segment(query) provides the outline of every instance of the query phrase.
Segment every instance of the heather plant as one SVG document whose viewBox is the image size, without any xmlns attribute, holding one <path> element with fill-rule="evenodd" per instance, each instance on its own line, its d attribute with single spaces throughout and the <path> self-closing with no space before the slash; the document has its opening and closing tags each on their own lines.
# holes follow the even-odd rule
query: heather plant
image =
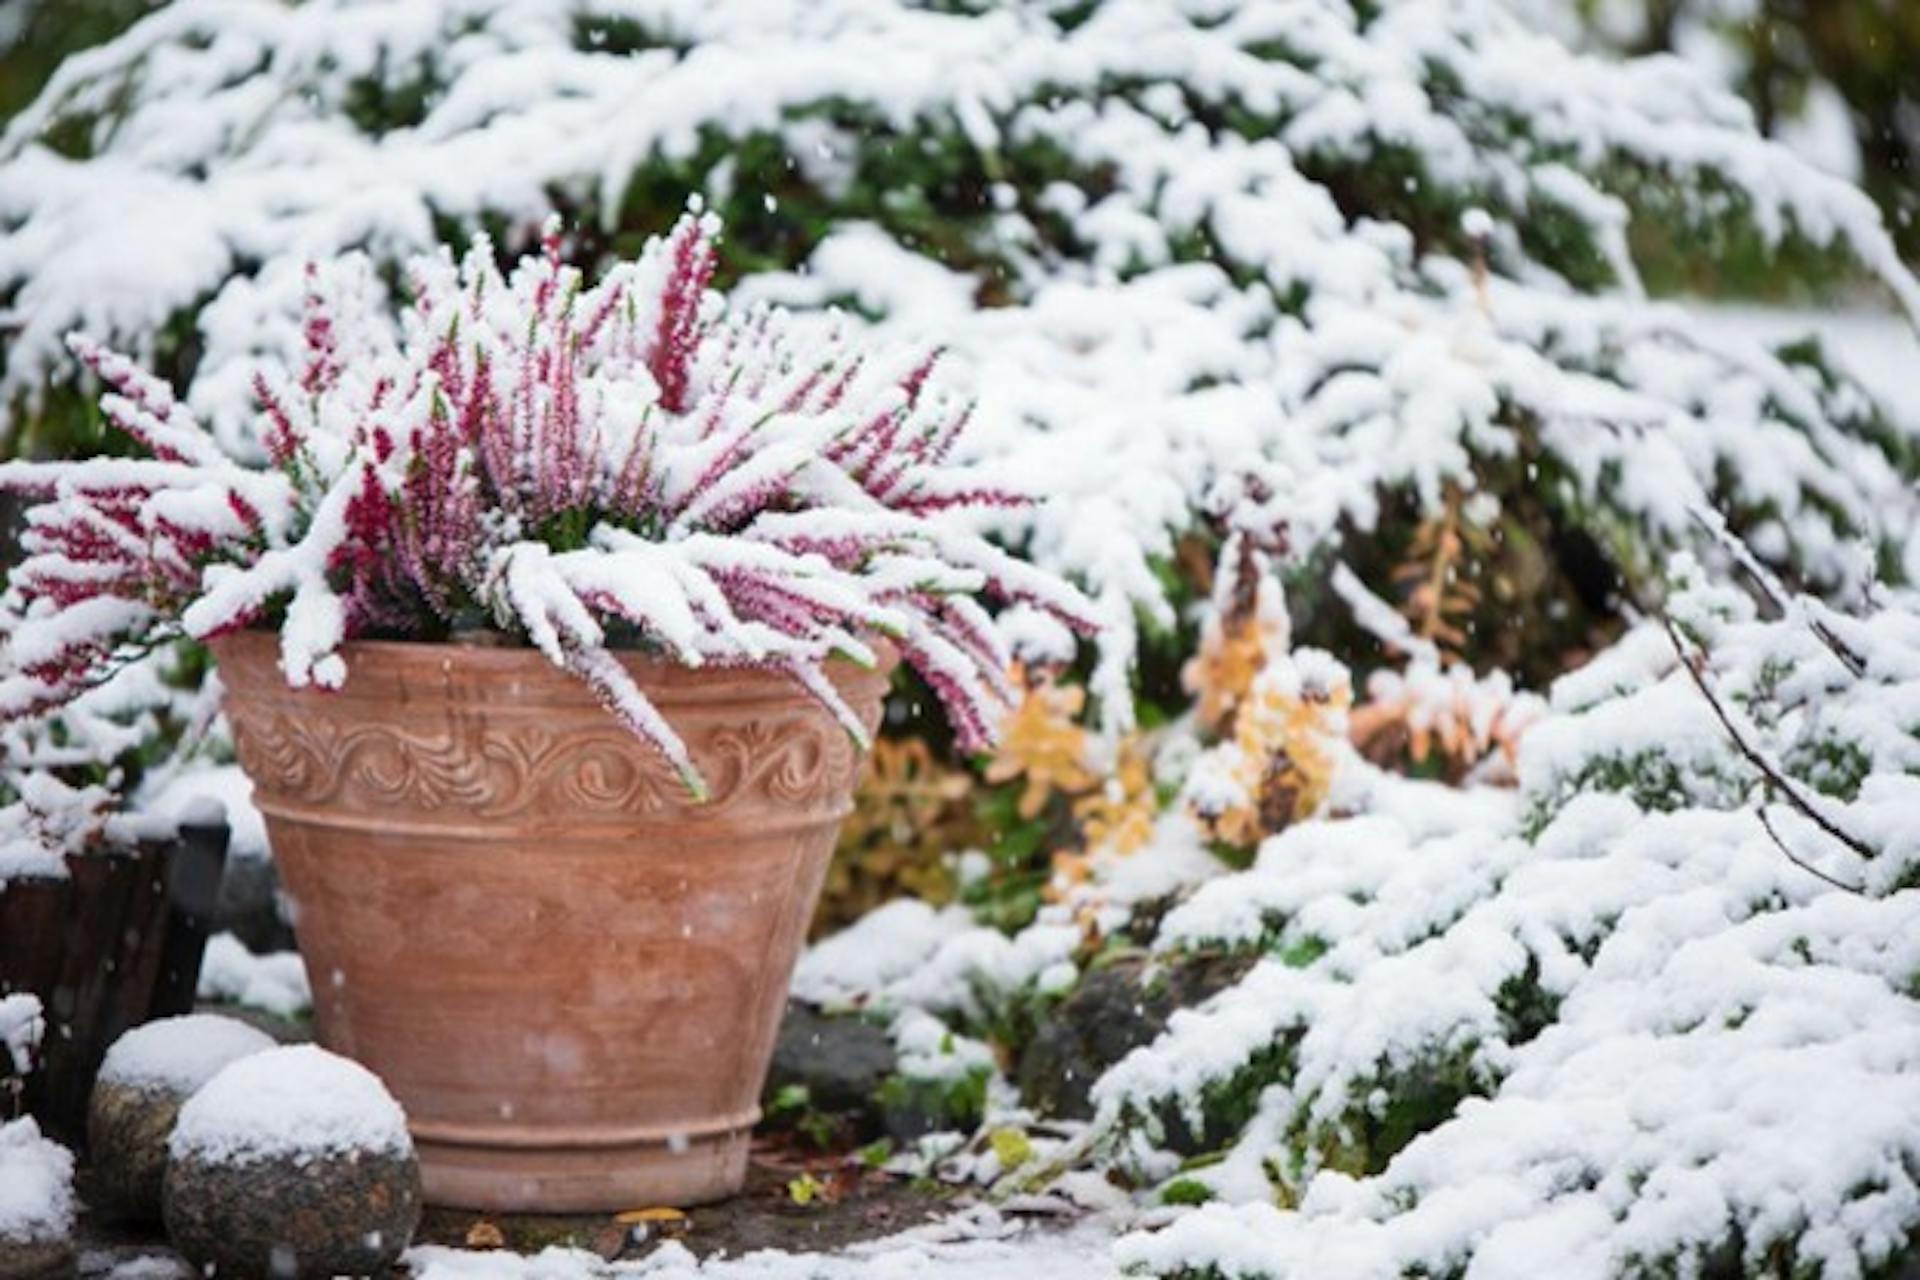
<svg viewBox="0 0 1920 1280">
<path fill-rule="evenodd" d="M 718 221 L 695 213 L 590 288 L 562 259 L 558 228 L 507 276 L 482 237 L 456 266 L 448 254 L 413 264 L 410 307 L 395 327 L 367 303 L 375 284 L 363 259 L 312 270 L 301 365 L 256 376 L 265 464 L 254 466 L 227 453 L 164 383 L 79 335 L 71 348 L 110 388 L 101 409 L 150 457 L 4 464 L 0 485 L 40 500 L 27 512 L 26 559 L 11 576 L 1 709 L 15 719 L 66 704 L 131 658 L 178 634 L 204 639 L 256 624 L 278 626 L 288 682 L 330 688 L 345 678 L 340 644 L 367 635 L 435 639 L 493 626 L 522 638 L 589 685 L 619 719 L 662 752 L 697 796 L 705 787 L 681 742 L 614 654 L 642 647 L 689 666 L 754 664 L 791 675 L 864 744 L 867 734 L 821 671 L 832 657 L 872 666 L 878 643 L 892 643 L 943 703 L 964 751 L 990 743 L 1009 695 L 1006 649 L 980 596 L 1037 606 L 1084 633 L 1096 629 L 1095 608 L 1070 587 L 930 515 L 959 507 L 1017 506 L 1023 499 L 979 470 L 949 462 L 970 410 L 934 386 L 935 359 L 854 347 L 832 331 L 803 332 L 771 307 L 725 315 L 709 293 Z"/>
</svg>

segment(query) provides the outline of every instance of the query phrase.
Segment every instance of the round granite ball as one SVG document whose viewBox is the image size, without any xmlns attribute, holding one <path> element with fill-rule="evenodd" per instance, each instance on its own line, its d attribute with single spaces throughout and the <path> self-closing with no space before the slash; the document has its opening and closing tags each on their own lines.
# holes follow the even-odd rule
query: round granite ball
<svg viewBox="0 0 1920 1280">
<path fill-rule="evenodd" d="M 16 1240 L 0 1233 L 0 1280 L 65 1280 L 76 1275 L 76 1255 L 71 1239 L 45 1240 Z"/>
<path fill-rule="evenodd" d="M 105 1057 L 90 1101 L 88 1131 L 93 1164 L 94 1195 L 104 1211 L 133 1220 L 159 1222 L 168 1144 L 178 1112 L 187 1099 L 224 1067 L 241 1058 L 273 1048 L 275 1040 L 252 1026 L 231 1018 L 200 1014 L 157 1020 L 129 1032 L 116 1041 Z"/>
<path fill-rule="evenodd" d="M 0 1280 L 62 1280 L 75 1274 L 76 1256 L 72 1237 L 74 1205 L 71 1183 L 73 1160 L 67 1149 L 42 1137 L 34 1120 L 28 1118 L 0 1123 Z"/>
<path fill-rule="evenodd" d="M 422 1207 L 419 1170 L 401 1109 L 377 1078 L 361 1066 L 313 1046 L 294 1046 L 249 1056 L 223 1069 L 182 1107 L 169 1147 L 164 1193 L 164 1221 L 175 1246 L 203 1271 L 214 1276 L 297 1278 L 381 1274 L 397 1260 L 418 1224 Z"/>
</svg>

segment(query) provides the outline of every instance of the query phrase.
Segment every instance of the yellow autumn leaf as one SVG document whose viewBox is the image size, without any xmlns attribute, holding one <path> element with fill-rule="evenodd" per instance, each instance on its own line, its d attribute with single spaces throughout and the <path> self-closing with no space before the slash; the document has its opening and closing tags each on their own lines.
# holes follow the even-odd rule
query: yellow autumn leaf
<svg viewBox="0 0 1920 1280">
<path fill-rule="evenodd" d="M 1002 1171 L 1011 1171 L 1026 1163 L 1034 1154 L 1032 1144 L 1026 1133 L 1018 1128 L 1004 1127 L 993 1130 L 988 1137 L 990 1147 L 998 1159 Z"/>
<path fill-rule="evenodd" d="M 1246 848 L 1320 809 L 1331 788 L 1334 761 L 1332 745 L 1343 733 L 1352 690 L 1344 681 L 1334 688 L 1291 691 L 1287 685 L 1262 673 L 1234 717 L 1233 775 L 1244 801 L 1217 813 L 1200 815 L 1215 839 Z"/>
<path fill-rule="evenodd" d="M 1120 761 L 1112 776 L 1096 791 L 1076 802 L 1074 810 L 1089 849 L 1105 849 L 1127 855 L 1144 846 L 1152 836 L 1158 805 L 1148 761 L 1137 740 L 1131 738 L 1122 746 Z"/>
<path fill-rule="evenodd" d="M 1077 796 L 1097 782 L 1087 763 L 1087 733 L 1075 720 L 1083 708 L 1086 694 L 1082 687 L 1057 685 L 1048 675 L 1029 678 L 1016 667 L 1015 679 L 1026 684 L 1025 694 L 1003 723 L 999 745 L 985 772 L 987 780 L 996 784 L 1021 779 L 1025 784 L 1017 806 L 1021 818 L 1030 820 L 1037 816 L 1056 792 Z"/>
<path fill-rule="evenodd" d="M 653 1223 L 666 1223 L 684 1221 L 687 1216 L 682 1210 L 669 1207 L 649 1207 L 624 1211 L 616 1214 L 614 1220 L 623 1225 L 635 1225 Z"/>
<path fill-rule="evenodd" d="M 506 1243 L 505 1237 L 500 1227 L 492 1222 L 483 1220 L 473 1223 L 465 1234 L 464 1243 L 466 1248 L 474 1250 L 493 1250 L 505 1248 Z"/>
</svg>

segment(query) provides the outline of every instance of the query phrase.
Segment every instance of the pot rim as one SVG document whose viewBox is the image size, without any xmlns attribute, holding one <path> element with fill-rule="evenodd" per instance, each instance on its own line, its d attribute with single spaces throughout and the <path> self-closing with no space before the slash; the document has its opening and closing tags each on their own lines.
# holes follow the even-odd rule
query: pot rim
<svg viewBox="0 0 1920 1280">
<path fill-rule="evenodd" d="M 412 690 L 399 696 L 417 699 L 425 689 L 436 688 L 461 701 L 494 701 L 484 696 L 489 685 L 508 679 L 521 689 L 546 685 L 538 701 L 548 704 L 587 703 L 602 706 L 586 680 L 554 663 L 544 652 L 530 644 L 492 645 L 447 641 L 354 639 L 342 643 L 336 651 L 348 667 L 346 678 L 336 688 L 288 685 L 279 658 L 280 633 L 250 628 L 204 641 L 221 669 L 227 696 L 317 696 L 384 701 L 395 696 L 396 687 Z M 667 704 L 714 701 L 764 703 L 817 700 L 793 675 L 780 669 L 749 662 L 707 664 L 696 668 L 663 653 L 610 649 L 650 699 Z M 878 636 L 869 641 L 878 661 L 870 668 L 836 654 L 822 665 L 836 685 L 870 679 L 888 680 L 901 658 L 891 640 Z"/>
</svg>

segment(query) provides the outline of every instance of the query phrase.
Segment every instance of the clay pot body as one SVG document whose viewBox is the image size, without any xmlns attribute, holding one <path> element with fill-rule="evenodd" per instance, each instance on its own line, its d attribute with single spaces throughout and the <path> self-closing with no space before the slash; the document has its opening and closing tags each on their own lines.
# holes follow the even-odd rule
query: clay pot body
<svg viewBox="0 0 1920 1280">
<path fill-rule="evenodd" d="M 628 668 L 687 744 L 713 795 L 696 804 L 661 757 L 611 718 L 585 686 L 528 649 L 358 641 L 342 650 L 349 674 L 339 691 L 290 690 L 277 667 L 277 636 L 242 632 L 214 643 L 237 749 L 267 823 L 313 989 L 318 1041 L 374 1070 L 407 1110 L 429 1203 L 494 1211 L 585 1212 L 704 1202 L 738 1191 L 787 986 L 860 765 L 857 749 L 831 715 L 788 679 L 758 671 L 692 671 L 635 655 Z M 834 683 L 869 727 L 877 723 L 887 675 L 836 663 Z"/>
</svg>

